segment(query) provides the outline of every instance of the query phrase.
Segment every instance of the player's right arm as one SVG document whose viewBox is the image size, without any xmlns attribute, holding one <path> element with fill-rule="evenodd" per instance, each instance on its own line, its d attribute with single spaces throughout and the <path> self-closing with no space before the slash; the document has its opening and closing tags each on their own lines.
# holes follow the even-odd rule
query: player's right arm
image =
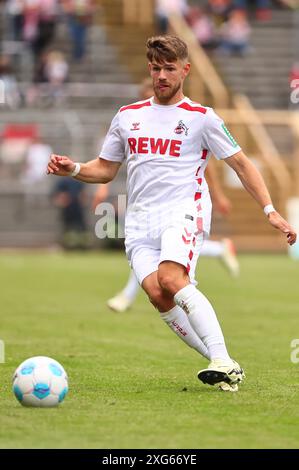
<svg viewBox="0 0 299 470">
<path fill-rule="evenodd" d="M 113 119 L 106 137 L 99 157 L 86 163 L 80 164 L 80 169 L 78 164 L 74 163 L 69 157 L 52 154 L 47 169 L 47 173 L 62 176 L 72 176 L 83 182 L 90 183 L 97 183 L 104 184 L 113 180 L 117 173 L 125 156 L 125 145 L 120 131 L 119 120 L 119 113 L 117 113 Z"/>
<path fill-rule="evenodd" d="M 116 175 L 122 163 L 99 158 L 97 158 L 86 163 L 80 163 L 80 171 L 75 177 L 75 179 L 88 183 L 99 183 L 103 184 L 112 181 Z M 47 168 L 47 173 L 59 176 L 70 176 L 77 166 L 69 157 L 52 154 Z"/>
</svg>

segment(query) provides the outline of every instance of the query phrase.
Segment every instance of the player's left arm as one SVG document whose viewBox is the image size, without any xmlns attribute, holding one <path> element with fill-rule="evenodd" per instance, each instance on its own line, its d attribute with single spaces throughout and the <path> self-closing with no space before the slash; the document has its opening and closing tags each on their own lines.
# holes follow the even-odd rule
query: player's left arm
<svg viewBox="0 0 299 470">
<path fill-rule="evenodd" d="M 253 164 L 241 150 L 232 156 L 225 158 L 225 162 L 236 172 L 244 187 L 258 203 L 263 208 L 268 205 L 272 205 L 271 197 L 261 174 Z M 283 217 L 275 210 L 275 211 L 268 213 L 268 219 L 271 225 L 279 230 L 287 236 L 287 240 L 290 245 L 293 245 L 296 241 L 297 235 L 295 231 Z"/>
</svg>

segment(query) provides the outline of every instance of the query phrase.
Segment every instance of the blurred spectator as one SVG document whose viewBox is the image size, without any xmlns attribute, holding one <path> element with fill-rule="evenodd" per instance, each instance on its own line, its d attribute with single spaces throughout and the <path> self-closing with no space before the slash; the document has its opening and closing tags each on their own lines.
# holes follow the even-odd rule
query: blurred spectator
<svg viewBox="0 0 299 470">
<path fill-rule="evenodd" d="M 298 81 L 296 83 L 296 88 L 299 87 L 299 62 L 297 61 L 295 62 L 294 62 L 292 66 L 290 72 L 289 77 L 290 85 L 294 80 Z"/>
<path fill-rule="evenodd" d="M 58 51 L 53 51 L 48 54 L 44 70 L 45 78 L 49 85 L 49 94 L 52 98 L 55 105 L 64 98 L 64 85 L 67 79 L 68 73 L 68 65 L 62 53 Z"/>
<path fill-rule="evenodd" d="M 234 0 L 234 4 L 235 8 L 245 10 L 247 9 L 247 11 L 254 6 L 256 10 L 256 17 L 257 19 L 262 21 L 266 21 L 271 19 L 271 1 L 269 0 L 255 0 L 255 2 L 250 1 L 246 0 Z"/>
<path fill-rule="evenodd" d="M 46 177 L 45 168 L 49 159 L 49 157 L 52 153 L 52 148 L 48 144 L 44 143 L 42 139 L 37 136 L 34 140 L 33 140 L 26 153 L 25 160 L 25 167 L 22 178 L 22 182 L 27 185 L 33 185 L 41 181 Z"/>
<path fill-rule="evenodd" d="M 15 109 L 19 107 L 22 103 L 22 99 L 20 91 L 15 76 L 14 76 L 9 58 L 5 56 L 0 56 L 0 80 L 2 81 L 2 85 L 4 90 L 4 105 L 11 109 Z"/>
<path fill-rule="evenodd" d="M 29 106 L 35 105 L 41 97 L 41 89 L 43 84 L 47 83 L 46 68 L 48 57 L 48 52 L 43 52 L 40 56 L 34 70 L 33 83 L 26 91 L 26 104 Z"/>
<path fill-rule="evenodd" d="M 34 51 L 37 57 L 46 49 L 53 40 L 54 36 L 57 17 L 58 4 L 58 0 L 39 0 L 39 5 L 38 28 L 37 35 L 34 44 Z"/>
<path fill-rule="evenodd" d="M 229 16 L 229 15 L 233 9 L 233 5 L 231 0 L 209 0 L 208 3 L 207 7 L 207 11 L 214 23 L 217 29 L 218 28 L 224 23 L 224 22 L 228 20 Z"/>
<path fill-rule="evenodd" d="M 76 61 L 80 61 L 84 58 L 86 51 L 86 41 L 88 28 L 92 22 L 92 18 L 94 11 L 94 5 L 93 0 L 62 0 L 63 9 L 67 16 L 70 32 L 72 38 L 73 44 L 73 59 Z"/>
<path fill-rule="evenodd" d="M 38 129 L 36 124 L 7 123 L 4 127 L 2 134 L 1 132 L 0 149 L 0 158 L 2 174 L 6 174 L 7 179 L 14 179 L 16 180 L 22 178 L 24 167 L 24 163 L 27 152 L 33 140 L 37 139 Z"/>
<path fill-rule="evenodd" d="M 54 203 L 60 210 L 60 215 L 62 226 L 62 246 L 66 249 L 83 249 L 87 248 L 87 227 L 84 215 L 84 208 L 86 197 L 84 184 L 75 179 L 66 177 L 67 178 L 60 178 L 56 183 L 52 193 Z"/>
<path fill-rule="evenodd" d="M 24 21 L 23 34 L 23 38 L 30 47 L 35 55 L 36 50 L 35 46 L 37 39 L 38 35 L 39 15 L 39 0 L 24 0 Z"/>
<path fill-rule="evenodd" d="M 157 29 L 160 34 L 166 34 L 168 30 L 168 26 L 169 16 L 172 14 L 177 14 L 185 16 L 188 12 L 188 5 L 186 0 L 156 0 L 155 9 L 155 13 L 157 24 Z"/>
<path fill-rule="evenodd" d="M 59 51 L 53 51 L 48 53 L 45 68 L 45 73 L 46 77 L 50 83 L 54 85 L 58 84 L 59 85 L 65 82 L 67 77 L 68 71 L 68 65 L 65 59 L 63 54 Z"/>
<path fill-rule="evenodd" d="M 215 26 L 210 16 L 206 14 L 203 10 L 196 6 L 190 8 L 186 18 L 196 37 L 201 46 L 207 49 L 211 49 L 215 48 L 218 44 Z"/>
<path fill-rule="evenodd" d="M 69 68 L 63 54 L 59 51 L 50 51 L 42 54 L 36 66 L 34 77 L 34 84 L 27 92 L 27 104 L 32 106 L 38 102 L 41 104 L 52 105 L 60 104 L 65 98 L 65 93 L 64 86 L 67 80 Z"/>
<path fill-rule="evenodd" d="M 290 96 L 290 101 L 289 108 L 295 110 L 297 110 L 299 105 L 299 62 L 297 61 L 295 62 L 294 62 L 291 68 L 289 75 L 289 83 L 291 91 Z"/>
<path fill-rule="evenodd" d="M 22 41 L 23 39 L 22 35 L 23 31 L 24 17 L 24 4 L 23 0 L 7 0 L 5 6 L 5 12 L 7 16 L 8 26 L 8 39 L 15 41 Z"/>
<path fill-rule="evenodd" d="M 246 12 L 239 10 L 233 10 L 230 14 L 229 19 L 226 23 L 222 25 L 220 33 L 222 38 L 221 45 L 221 50 L 225 51 L 232 54 L 237 54 L 244 55 L 248 50 L 250 34 L 251 34 L 251 29 L 246 17 Z"/>
<path fill-rule="evenodd" d="M 45 51 L 40 56 L 35 68 L 33 80 L 34 83 L 39 84 L 47 82 L 46 69 L 46 67 L 48 60 L 49 51 Z"/>
<path fill-rule="evenodd" d="M 24 4 L 24 17 L 23 38 L 29 45 L 33 53 L 36 64 L 41 54 L 52 41 L 54 37 L 58 6 L 58 0 L 23 0 Z"/>
</svg>

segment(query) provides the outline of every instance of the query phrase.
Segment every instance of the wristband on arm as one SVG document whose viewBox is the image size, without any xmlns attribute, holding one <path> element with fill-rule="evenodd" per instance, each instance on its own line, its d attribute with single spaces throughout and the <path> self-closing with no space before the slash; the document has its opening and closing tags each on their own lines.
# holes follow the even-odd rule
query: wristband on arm
<svg viewBox="0 0 299 470">
<path fill-rule="evenodd" d="M 73 171 L 70 174 L 70 176 L 74 177 L 78 175 L 81 169 L 81 167 L 80 163 L 75 163 L 75 167 Z"/>
<path fill-rule="evenodd" d="M 263 209 L 264 212 L 267 217 L 271 212 L 276 212 L 276 211 L 272 204 L 267 204 L 269 205 L 266 205 Z"/>
</svg>

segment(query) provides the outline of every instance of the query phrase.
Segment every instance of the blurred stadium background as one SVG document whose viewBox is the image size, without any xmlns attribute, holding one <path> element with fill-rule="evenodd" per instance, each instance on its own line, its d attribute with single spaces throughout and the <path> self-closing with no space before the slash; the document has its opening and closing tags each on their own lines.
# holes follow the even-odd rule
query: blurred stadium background
<svg viewBox="0 0 299 470">
<path fill-rule="evenodd" d="M 299 76 L 299 14 L 296 0 L 268 1 L 190 0 L 186 1 L 136 0 L 59 1 L 55 0 L 2 0 L 0 4 L 0 22 L 1 45 L 0 75 L 2 95 L 0 107 L 0 247 L 49 247 L 57 245 L 61 239 L 61 226 L 59 216 L 61 201 L 55 199 L 54 180 L 43 173 L 49 151 L 69 155 L 82 162 L 98 155 L 102 140 L 112 117 L 120 106 L 138 99 L 140 81 L 148 75 L 145 54 L 145 41 L 151 34 L 168 31 L 179 35 L 188 43 L 193 67 L 185 92 L 196 101 L 215 107 L 243 148 L 261 170 L 272 193 L 275 206 L 285 215 L 291 199 L 299 195 L 299 122 L 296 89 Z M 231 237 L 240 251 L 286 251 L 284 239 L 264 222 L 263 214 L 226 168 L 220 164 L 219 171 L 227 194 L 233 201 L 233 211 L 226 221 L 215 217 L 213 234 Z M 90 203 L 94 188 L 87 187 L 83 205 L 89 233 L 87 245 L 93 247 L 99 243 L 94 234 L 96 219 Z M 111 197 L 124 192 L 125 175 L 123 169 L 112 188 Z"/>
<path fill-rule="evenodd" d="M 116 316 L 107 309 L 106 302 L 123 284 L 128 274 L 128 268 L 123 251 L 110 253 L 101 248 L 122 247 L 122 243 L 96 239 L 95 225 L 99 217 L 91 206 L 95 187 L 87 186 L 66 189 L 77 196 L 83 210 L 78 223 L 79 236 L 62 237 L 61 211 L 68 201 L 56 178 L 44 175 L 50 151 L 73 156 L 74 160 L 85 161 L 96 157 L 112 117 L 120 106 L 138 100 L 140 82 L 146 77 L 145 42 L 150 35 L 167 30 L 180 36 L 189 44 L 193 71 L 186 85 L 186 93 L 194 100 L 215 107 L 245 151 L 261 170 L 272 193 L 275 206 L 298 227 L 299 165 L 299 12 L 297 1 L 187 0 L 79 0 L 0 0 L 0 240 L 1 329 L 0 341 L 6 356 L 1 359 L 0 447 L 145 448 L 298 448 L 298 349 L 292 351 L 298 328 L 298 263 L 288 258 L 286 241 L 267 224 L 263 213 L 220 162 L 217 167 L 227 195 L 232 199 L 233 210 L 227 219 L 214 216 L 213 235 L 232 238 L 241 254 L 241 277 L 232 281 L 213 258 L 200 260 L 198 273 L 201 288 L 214 303 L 232 354 L 246 369 L 247 379 L 239 394 L 224 395 L 199 383 L 195 374 L 205 363 L 169 332 L 142 293 L 131 311 Z M 11 392 L 11 376 L 18 364 L 28 357 L 41 354 L 54 357 L 64 365 L 70 377 L 70 393 L 60 410 L 27 410 L 20 407 Z M 125 190 L 125 172 L 123 168 L 110 191 L 110 201 Z M 60 245 L 70 248 L 98 248 L 88 254 L 60 252 Z"/>
</svg>

